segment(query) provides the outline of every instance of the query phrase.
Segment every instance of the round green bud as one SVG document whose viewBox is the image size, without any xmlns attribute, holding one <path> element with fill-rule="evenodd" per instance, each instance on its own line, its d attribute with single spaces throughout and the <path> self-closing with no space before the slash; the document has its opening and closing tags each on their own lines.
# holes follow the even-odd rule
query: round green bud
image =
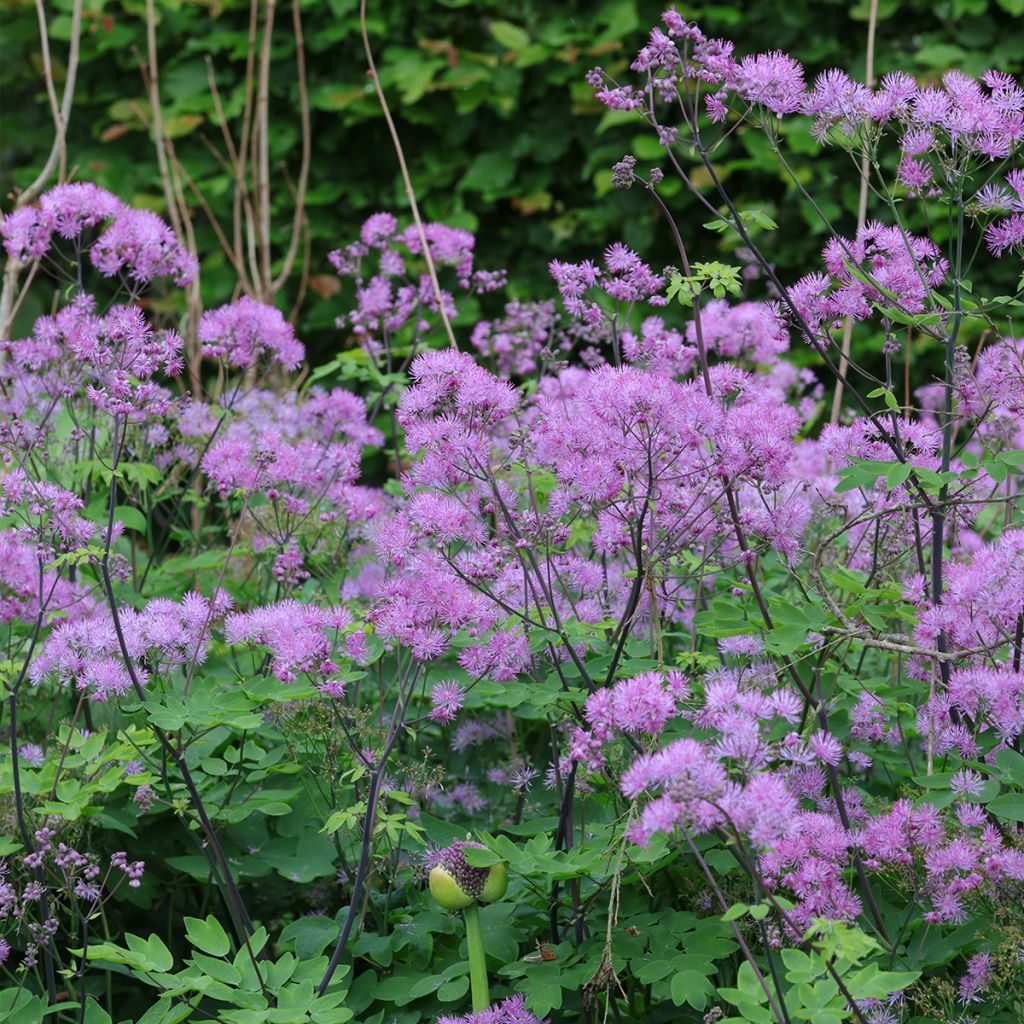
<svg viewBox="0 0 1024 1024">
<path fill-rule="evenodd" d="M 487 867 L 474 867 L 467 862 L 464 851 L 468 848 L 485 849 L 480 844 L 461 840 L 438 852 L 434 857 L 429 873 L 429 886 L 432 894 L 440 906 L 447 910 L 463 909 L 475 902 L 492 902 L 502 899 L 507 889 L 507 868 L 503 862 Z"/>
<path fill-rule="evenodd" d="M 451 911 L 463 909 L 474 902 L 474 898 L 461 888 L 457 880 L 443 867 L 439 865 L 431 869 L 429 873 L 429 887 L 432 895 L 436 901 L 443 909 Z"/>
<path fill-rule="evenodd" d="M 486 903 L 500 901 L 505 894 L 508 884 L 507 868 L 503 861 L 488 868 L 488 877 L 479 896 L 479 900 Z"/>
</svg>

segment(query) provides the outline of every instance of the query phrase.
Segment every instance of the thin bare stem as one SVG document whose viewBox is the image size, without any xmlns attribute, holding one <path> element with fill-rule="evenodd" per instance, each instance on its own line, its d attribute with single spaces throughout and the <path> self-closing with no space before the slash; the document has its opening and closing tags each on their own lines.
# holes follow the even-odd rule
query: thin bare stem
<svg viewBox="0 0 1024 1024">
<path fill-rule="evenodd" d="M 271 42 L 276 5 L 274 0 L 266 0 L 261 48 L 259 58 L 255 113 L 255 127 L 253 135 L 253 166 L 255 185 L 257 220 L 257 235 L 259 251 L 259 298 L 266 302 L 271 294 L 271 232 L 269 146 L 269 95 Z"/>
<path fill-rule="evenodd" d="M 311 160 L 311 147 L 312 141 L 310 108 L 307 81 L 305 51 L 299 0 L 293 0 L 292 7 L 293 30 L 295 41 L 302 149 L 300 169 L 294 197 L 295 205 L 289 242 L 280 272 L 272 283 L 272 291 L 276 293 L 283 285 L 292 271 L 298 252 L 306 211 L 305 204 Z"/>
<path fill-rule="evenodd" d="M 30 203 L 40 194 L 57 170 L 63 178 L 66 159 L 66 133 L 72 110 L 79 61 L 81 28 L 82 0 L 73 0 L 67 66 L 61 103 L 58 110 L 54 104 L 56 92 L 50 67 L 48 36 L 42 3 L 38 0 L 37 9 L 40 19 L 40 42 L 44 66 L 44 75 L 55 123 L 55 137 L 47 159 L 35 180 L 16 197 L 14 207 L 18 209 Z M 9 259 L 5 267 L 0 293 L 0 340 L 8 339 L 14 315 L 13 311 L 21 301 L 14 298 L 22 265 L 17 260 Z"/>
<path fill-rule="evenodd" d="M 439 311 L 451 348 L 457 349 L 457 344 L 447 312 L 436 269 L 427 239 L 400 139 L 381 85 L 374 60 L 368 34 L 366 16 L 366 0 L 361 0 L 360 9 L 360 29 L 369 70 L 368 74 L 372 81 L 386 122 L 400 167 L 406 194 L 417 230 Z"/>
<path fill-rule="evenodd" d="M 849 316 L 844 319 L 839 366 L 839 375 L 836 382 L 830 418 L 830 423 L 834 425 L 839 421 L 844 389 L 844 380 L 848 369 L 852 338 L 853 318 Z M 858 234 L 866 222 L 867 201 L 870 175 L 870 160 L 867 140 L 862 141 L 860 171 L 860 187 L 858 205 L 857 228 Z M 866 54 L 865 84 L 870 90 L 874 85 L 874 66 L 875 44 L 878 9 L 878 0 L 870 0 Z"/>
</svg>

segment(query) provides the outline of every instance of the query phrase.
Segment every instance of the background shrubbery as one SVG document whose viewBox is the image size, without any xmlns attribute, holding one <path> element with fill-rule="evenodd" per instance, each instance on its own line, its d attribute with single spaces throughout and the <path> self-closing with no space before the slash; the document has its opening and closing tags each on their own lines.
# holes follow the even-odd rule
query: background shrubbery
<svg viewBox="0 0 1024 1024">
<path fill-rule="evenodd" d="M 370 4 L 369 26 L 384 84 L 390 94 L 425 217 L 476 231 L 481 265 L 509 267 L 512 294 L 535 296 L 547 289 L 547 259 L 581 259 L 618 237 L 656 264 L 676 262 L 671 240 L 643 195 L 611 192 L 609 166 L 626 152 L 656 164 L 661 149 L 633 118 L 607 112 L 594 99 L 582 75 L 593 64 L 620 75 L 663 6 L 654 0 L 568 0 L 559 3 L 479 0 Z M 337 284 L 325 270 L 325 256 L 376 210 L 405 207 L 401 182 L 376 99 L 367 83 L 355 0 L 321 0 L 303 5 L 313 132 L 310 207 L 312 292 L 330 295 Z M 159 209 L 163 202 L 154 148 L 145 129 L 149 111 L 139 62 L 146 52 L 144 2 L 86 4 L 81 68 L 68 144 L 78 175 L 143 205 Z M 242 0 L 217 3 L 157 3 L 161 82 L 167 132 L 194 182 L 221 218 L 229 211 L 230 178 L 202 140 L 221 145 L 206 75 L 209 56 L 229 118 L 241 111 L 250 6 Z M 880 0 L 876 67 L 935 78 L 952 66 L 976 75 L 993 66 L 1017 75 L 1024 65 L 1024 4 L 1019 0 Z M 868 0 L 751 0 L 742 4 L 687 4 L 686 15 L 736 42 L 738 53 L 774 48 L 797 54 L 812 73 L 833 66 L 864 74 Z M 3 14 L 0 71 L 4 127 L 0 164 L 2 193 L 31 181 L 49 149 L 53 129 L 39 75 L 38 27 L 32 2 L 9 0 Z M 771 255 L 788 277 L 796 276 L 814 260 L 823 243 L 823 227 L 769 159 L 767 143 L 757 131 L 745 130 L 716 157 L 740 206 L 765 208 L 780 224 Z M 275 238 L 287 235 L 300 145 L 294 47 L 288 4 L 278 4 L 271 84 Z M 846 154 L 813 146 L 795 125 L 790 136 L 801 157 L 801 178 L 831 218 L 848 226 L 857 211 L 857 183 Z M 196 216 L 206 304 L 226 301 L 234 285 L 233 274 L 202 214 Z M 298 324 L 315 360 L 335 350 L 330 303 L 306 301 Z M 709 219 L 675 182 L 664 189 L 682 220 Z M 65 15 L 52 28 L 58 81 L 69 22 Z M 29 303 L 22 312 L 23 326 L 39 311 Z M 46 6 L 69 11 L 69 0 Z"/>
</svg>

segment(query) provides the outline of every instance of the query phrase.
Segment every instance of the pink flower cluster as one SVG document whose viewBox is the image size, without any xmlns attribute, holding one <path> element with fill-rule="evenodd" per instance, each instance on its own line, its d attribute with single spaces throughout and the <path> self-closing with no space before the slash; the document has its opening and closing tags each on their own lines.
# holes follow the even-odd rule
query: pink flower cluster
<svg viewBox="0 0 1024 1024">
<path fill-rule="evenodd" d="M 43 260 L 59 241 L 75 243 L 76 251 L 87 246 L 91 262 L 105 276 L 122 275 L 135 285 L 147 284 L 157 278 L 170 277 L 179 287 L 188 284 L 198 271 L 198 261 L 180 242 L 166 223 L 154 213 L 129 207 L 111 193 L 90 183 L 73 183 L 54 187 L 40 197 L 38 205 L 23 207 L 0 219 L 0 234 L 9 257 L 21 263 Z M 88 247 L 84 234 L 105 224 L 105 229 Z"/>
<path fill-rule="evenodd" d="M 555 260 L 548 265 L 568 313 L 592 326 L 598 326 L 606 319 L 615 319 L 615 313 L 608 313 L 600 303 L 587 298 L 595 288 L 614 302 L 616 312 L 621 304 L 630 307 L 641 301 L 656 306 L 664 306 L 666 300 L 659 294 L 665 286 L 665 279 L 656 273 L 633 251 L 621 243 L 614 243 L 606 249 L 601 267 L 587 260 L 575 265 Z"/>
<path fill-rule="evenodd" d="M 836 238 L 830 240 L 823 253 L 827 276 L 815 272 L 802 278 L 792 287 L 792 295 L 802 318 L 814 331 L 834 329 L 845 316 L 862 321 L 871 315 L 873 306 L 893 307 L 904 313 L 921 314 L 930 304 L 930 292 L 944 281 L 948 271 L 948 264 L 935 243 L 925 238 L 905 235 L 899 228 L 871 222 L 859 230 L 855 240 Z"/>
<path fill-rule="evenodd" d="M 199 322 L 198 333 L 203 355 L 215 359 L 222 359 L 231 368 L 246 369 L 255 366 L 262 357 L 292 370 L 299 368 L 305 355 L 305 348 L 295 337 L 293 328 L 275 307 L 259 302 L 246 295 L 234 302 L 205 312 Z"/>
<path fill-rule="evenodd" d="M 31 623 L 42 610 L 48 620 L 56 617 L 71 618 L 87 611 L 93 606 L 84 586 L 65 579 L 52 569 L 40 567 L 40 562 L 49 561 L 37 544 L 25 539 L 16 529 L 0 530 L 0 624 L 15 621 Z"/>
<path fill-rule="evenodd" d="M 230 606 L 230 599 L 220 591 L 213 601 L 191 591 L 178 602 L 160 598 L 151 599 L 140 612 L 128 607 L 120 609 L 119 616 L 126 651 L 138 680 L 144 685 L 150 675 L 204 661 L 214 625 L 222 619 Z M 55 626 L 29 670 L 29 679 L 36 684 L 48 680 L 86 692 L 96 701 L 103 701 L 126 694 L 133 686 L 111 613 L 106 607 Z"/>
<path fill-rule="evenodd" d="M 293 683 L 303 676 L 316 683 L 323 692 L 331 696 L 340 696 L 344 691 L 344 680 L 339 677 L 340 669 L 334 660 L 340 652 L 346 658 L 361 660 L 366 656 L 366 634 L 360 630 L 352 630 L 353 620 L 352 614 L 342 607 L 318 607 L 290 599 L 244 612 L 231 612 L 224 621 L 225 640 L 233 646 L 256 645 L 266 648 L 272 657 L 272 672 L 282 682 Z"/>
<path fill-rule="evenodd" d="M 373 355 L 387 347 L 392 336 L 411 323 L 418 336 L 431 328 L 430 314 L 438 316 L 440 312 L 436 293 L 429 274 L 424 272 L 423 246 L 418 227 L 414 224 L 400 231 L 396 217 L 389 213 L 377 213 L 364 221 L 359 240 L 329 254 L 328 259 L 341 277 L 355 280 L 355 309 L 337 319 L 337 326 L 350 328 Z M 447 269 L 454 271 L 458 287 L 464 291 L 486 292 L 495 290 L 504 283 L 505 273 L 474 269 L 475 238 L 470 232 L 437 223 L 426 223 L 422 228 L 432 262 L 439 273 Z M 445 312 L 450 320 L 457 315 L 453 297 L 449 291 L 441 291 Z"/>
<path fill-rule="evenodd" d="M 525 1009 L 525 996 L 515 994 L 484 1010 L 460 1016 L 444 1015 L 437 1018 L 436 1024 L 547 1024 Z"/>
<path fill-rule="evenodd" d="M 168 391 L 152 379 L 159 373 L 174 377 L 183 370 L 182 339 L 175 330 L 154 330 L 138 306 L 116 306 L 104 315 L 97 314 L 95 297 L 80 292 L 70 303 L 51 316 L 37 318 L 31 338 L 4 343 L 3 348 L 19 373 L 32 377 L 54 404 L 80 394 L 112 416 L 143 419 L 168 413 L 172 400 Z"/>
</svg>

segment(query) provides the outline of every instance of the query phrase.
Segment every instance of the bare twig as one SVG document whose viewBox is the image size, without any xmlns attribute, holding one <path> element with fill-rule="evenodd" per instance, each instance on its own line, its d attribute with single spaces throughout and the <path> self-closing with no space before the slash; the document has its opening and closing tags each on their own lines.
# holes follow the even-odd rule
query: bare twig
<svg viewBox="0 0 1024 1024">
<path fill-rule="evenodd" d="M 252 155 L 257 217 L 256 222 L 259 253 L 258 298 L 262 301 L 268 301 L 271 294 L 271 227 L 270 204 L 269 139 L 269 93 L 271 42 L 276 5 L 274 0 L 265 0 L 263 33 L 259 56 L 254 128 L 252 140 Z"/>
<path fill-rule="evenodd" d="M 271 286 L 274 293 L 280 290 L 292 271 L 298 251 L 305 215 L 305 204 L 311 160 L 311 123 L 306 71 L 305 52 L 299 0 L 292 0 L 293 31 L 295 39 L 302 150 L 299 176 L 294 198 L 295 205 L 289 242 L 281 269 Z"/>
<path fill-rule="evenodd" d="M 444 302 L 444 298 L 420 214 L 413 186 L 399 136 L 379 80 L 368 35 L 366 16 L 366 0 L 361 0 L 360 9 L 360 28 L 366 57 L 369 69 L 368 73 L 374 86 L 391 138 L 399 164 L 407 197 L 417 230 L 439 311 L 451 348 L 457 349 L 457 344 Z"/>
<path fill-rule="evenodd" d="M 49 55 L 48 33 L 42 2 L 37 0 L 40 29 L 40 40 L 45 81 L 55 125 L 55 136 L 48 158 L 34 181 L 17 195 L 14 205 L 15 209 L 21 208 L 33 201 L 45 187 L 57 169 L 63 177 L 66 160 L 66 133 L 72 110 L 80 51 L 82 0 L 74 0 L 72 7 L 68 58 L 63 92 L 59 110 L 56 104 L 56 92 Z M 17 303 L 15 295 L 22 263 L 10 258 L 5 267 L 0 293 L 0 340 L 7 340 Z"/>
<path fill-rule="evenodd" d="M 844 319 L 839 366 L 840 372 L 836 382 L 830 419 L 830 424 L 837 424 L 840 415 L 844 388 L 844 380 L 849 362 L 852 338 L 853 318 L 848 316 Z M 868 145 L 866 139 L 862 144 L 860 171 L 860 186 L 858 206 L 857 227 L 858 233 L 865 225 L 870 171 Z M 878 7 L 878 0 L 870 0 L 866 54 L 865 84 L 870 89 L 874 84 L 874 57 Z"/>
</svg>

